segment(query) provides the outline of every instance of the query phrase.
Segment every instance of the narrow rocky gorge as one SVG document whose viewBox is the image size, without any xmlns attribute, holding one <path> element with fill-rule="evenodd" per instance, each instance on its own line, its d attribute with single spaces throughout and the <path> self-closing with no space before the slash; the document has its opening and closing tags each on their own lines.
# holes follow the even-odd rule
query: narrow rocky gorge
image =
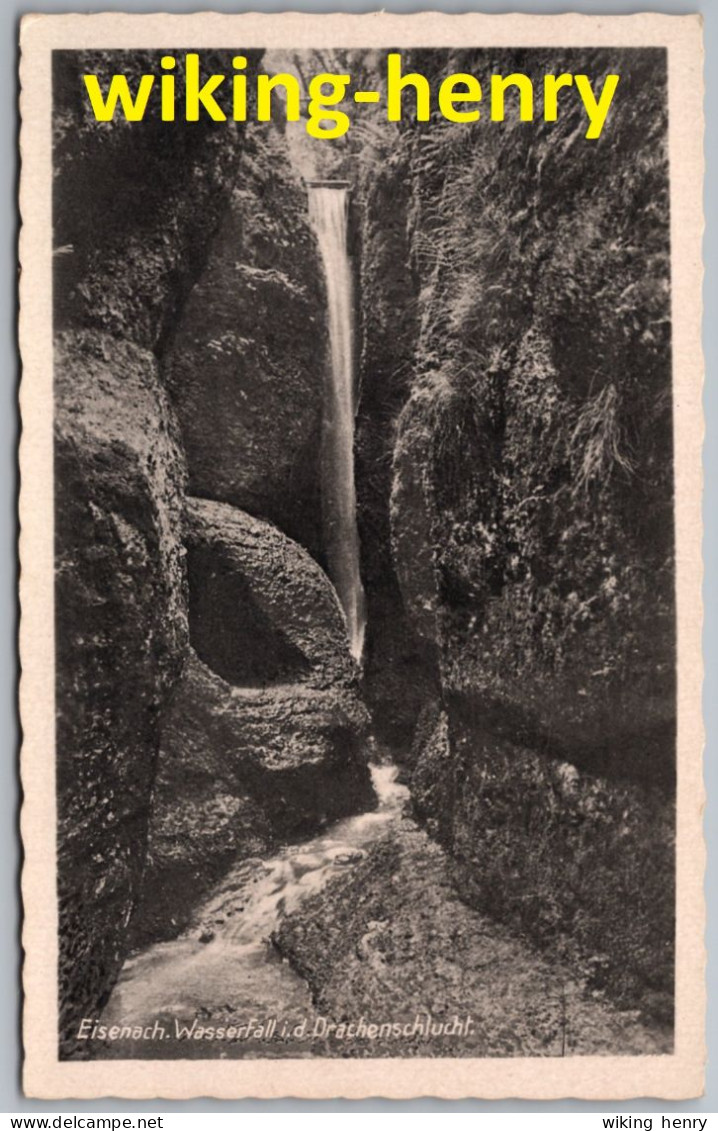
<svg viewBox="0 0 718 1131">
<path fill-rule="evenodd" d="M 669 259 L 661 60 L 627 49 L 619 62 L 632 94 L 631 115 L 618 105 L 606 136 L 588 147 L 570 114 L 532 129 L 386 121 L 339 144 L 298 143 L 289 126 L 143 123 L 140 143 L 157 183 L 139 192 L 123 126 L 91 121 L 77 93 L 83 68 L 109 74 L 110 55 L 56 52 L 56 474 L 59 870 L 62 1056 L 436 1055 L 495 1056 L 666 1052 L 672 1045 L 675 724 Z M 344 311 L 338 315 L 326 248 L 307 200 L 314 180 L 340 220 Z M 471 1017 L 471 1031 L 337 1037 L 337 1028 L 362 1017 L 406 1024 L 426 1014 L 440 1026 Z M 170 1036 L 156 1044 L 77 1039 L 82 1018 L 133 1027 L 160 1018 Z M 286 1029 L 232 1040 L 175 1038 L 178 1025 L 227 1030 L 249 1018 L 282 1017 Z M 414 51 L 413 62 L 426 74 L 486 69 L 486 52 Z M 535 50 L 521 60 L 538 74 L 562 63 Z M 351 332 L 337 351 L 335 320 L 351 316 Z M 617 63 L 594 51 L 595 73 Z M 127 72 L 152 64 L 134 52 Z"/>
</svg>

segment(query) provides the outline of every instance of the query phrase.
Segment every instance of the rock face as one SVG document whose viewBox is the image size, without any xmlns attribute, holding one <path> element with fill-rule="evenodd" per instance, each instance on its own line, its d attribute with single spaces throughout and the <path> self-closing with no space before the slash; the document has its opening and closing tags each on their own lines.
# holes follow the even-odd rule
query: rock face
<svg viewBox="0 0 718 1131">
<path fill-rule="evenodd" d="M 358 789 L 368 801 L 371 796 L 364 759 L 358 756 L 368 717 L 354 694 L 335 688 L 322 691 L 298 684 L 262 689 L 233 688 L 192 656 L 179 686 L 163 730 L 163 753 L 160 778 L 171 782 L 183 774 L 209 778 L 234 790 L 249 789 L 266 806 L 273 829 L 283 834 L 300 832 L 327 820 L 356 810 Z"/>
<path fill-rule="evenodd" d="M 673 885 L 674 817 L 672 800 L 658 784 L 640 783 L 609 774 L 587 774 L 546 748 L 538 752 L 527 743 L 501 738 L 483 726 L 479 707 L 455 704 L 451 713 L 451 762 L 449 773 L 437 746 L 427 748 L 420 771 L 436 790 L 438 780 L 453 797 L 450 835 L 457 885 L 463 897 L 516 926 L 531 939 L 558 948 L 584 970 L 589 986 L 607 991 L 620 1002 L 670 1026 L 673 1015 L 672 972 L 675 922 Z"/>
<path fill-rule="evenodd" d="M 124 955 L 145 852 L 147 821 L 162 712 L 187 648 L 186 585 L 180 519 L 186 473 L 170 408 L 158 380 L 157 357 L 204 260 L 205 249 L 229 197 L 243 143 L 241 130 L 163 123 L 151 110 L 140 127 L 95 121 L 83 91 L 82 74 L 95 73 L 103 86 L 117 69 L 116 52 L 57 52 L 53 55 L 54 133 L 54 323 L 61 335 L 56 356 L 57 613 L 59 849 L 61 1032 L 63 1054 L 71 1054 L 77 1016 L 94 1015 L 111 989 Z M 122 63 L 133 89 L 141 74 L 157 66 L 161 52 L 131 52 Z M 221 60 L 203 55 L 210 68 Z"/>
<path fill-rule="evenodd" d="M 435 646 L 439 637 L 438 615 L 439 609 L 438 574 L 435 559 L 435 541 L 438 524 L 431 483 L 427 475 L 431 450 L 431 434 L 429 428 L 412 426 L 416 415 L 420 416 L 423 408 L 421 398 L 417 397 L 408 404 L 400 416 L 392 463 L 391 510 L 391 546 L 393 562 L 404 608 L 414 631 L 424 640 Z"/>
<path fill-rule="evenodd" d="M 165 720 L 151 817 L 144 897 L 138 916 L 135 938 L 138 942 L 174 935 L 186 922 L 194 899 L 235 859 L 263 854 L 277 840 L 304 835 L 322 824 L 375 805 L 366 762 L 368 717 L 355 693 L 345 688 L 317 689 L 305 684 L 286 684 L 262 689 L 232 687 L 192 655 Z"/>
<path fill-rule="evenodd" d="M 188 499 L 185 529 L 189 567 L 191 639 L 202 658 L 192 653 L 165 719 L 153 804 L 145 885 L 147 894 L 138 917 L 137 941 L 175 933 L 191 910 L 191 895 L 202 891 L 234 857 L 256 855 L 278 839 L 302 835 L 317 826 L 375 804 L 368 771 L 368 715 L 359 698 L 344 617 L 332 585 L 308 553 L 271 525 L 222 502 Z"/>
<path fill-rule="evenodd" d="M 251 142 L 242 159 L 230 204 L 210 250 L 206 266 L 188 300 L 164 363 L 164 376 L 181 424 L 193 494 L 225 501 L 273 521 L 317 555 L 321 554 L 319 472 L 320 433 L 327 350 L 325 296 L 316 243 L 307 220 L 306 189 L 289 165 L 281 134 L 265 129 L 249 131 Z"/>
<path fill-rule="evenodd" d="M 177 316 L 206 258 L 207 250 L 236 181 L 240 156 L 245 144 L 245 130 L 228 122 L 219 127 L 208 119 L 188 128 L 184 121 L 163 122 L 151 98 L 142 125 L 130 125 L 120 117 L 108 123 L 96 122 L 86 96 L 81 76 L 95 73 L 104 90 L 118 67 L 116 51 L 58 51 L 53 54 L 54 137 L 55 321 L 57 329 L 69 326 L 101 329 L 150 349 L 162 348 L 173 330 Z M 158 74 L 162 51 L 132 51 L 125 54 L 121 66 L 133 91 L 144 73 Z M 201 60 L 206 72 L 231 72 L 232 52 L 202 51 Z M 248 71 L 257 67 L 262 52 L 248 51 Z M 178 103 L 184 100 L 183 73 L 178 72 L 176 86 Z"/>
<path fill-rule="evenodd" d="M 396 420 L 410 394 L 418 329 L 417 312 L 418 281 L 411 264 L 411 235 L 405 218 L 410 200 L 409 185 L 396 160 L 389 158 L 383 166 L 372 164 L 368 183 L 356 185 L 363 207 L 355 210 L 356 256 L 361 265 L 357 290 L 362 294 L 360 375 L 355 448 L 358 522 L 361 548 L 361 567 L 367 603 L 367 626 L 363 661 L 365 689 L 378 739 L 403 759 L 409 755 L 414 722 L 426 700 L 438 696 L 436 637 L 404 599 L 408 578 L 423 578 L 432 565 L 433 545 L 428 526 L 414 542 L 403 578 L 391 548 L 399 526 L 389 513 L 392 490 L 392 461 L 396 440 Z M 418 515 L 416 508 L 401 507 L 401 516 Z M 421 467 L 409 458 L 407 463 L 421 477 Z"/>
<path fill-rule="evenodd" d="M 401 351 L 391 374 L 390 485 L 376 471 L 377 498 L 364 497 L 376 522 L 391 521 L 392 576 L 414 637 L 427 642 L 424 702 L 411 750 L 417 811 L 456 858 L 456 879 L 467 898 L 546 940 L 543 914 L 589 958 L 623 1001 L 670 1000 L 672 971 L 672 825 L 675 746 L 671 373 L 663 57 L 626 50 L 619 59 L 625 98 L 615 105 L 600 144 L 585 143 L 578 110 L 527 131 L 509 116 L 499 132 L 480 124 L 464 129 L 410 127 L 391 138 L 381 177 L 393 217 L 385 242 L 368 219 L 364 226 L 363 299 L 370 311 L 385 310 L 380 267 L 388 245 L 405 240 L 401 278 L 415 306 L 414 329 L 398 322 Z M 458 51 L 414 53 L 411 64 L 431 78 L 454 72 L 572 69 L 571 56 L 525 55 Z M 375 312 L 366 323 L 363 356 L 371 359 L 387 332 Z M 582 66 L 596 75 L 617 67 L 616 58 L 597 51 L 582 55 Z M 395 653 L 379 643 L 375 669 L 396 667 Z M 629 942 L 617 920 L 636 923 L 635 942 Z M 380 589 L 367 577 L 369 607 Z M 365 200 L 376 193 L 373 166 Z"/>
<path fill-rule="evenodd" d="M 659 1055 L 671 1052 L 673 1034 L 659 1023 L 638 1016 L 636 1011 L 619 1011 L 598 992 L 587 994 L 575 964 L 540 952 L 517 933 L 465 904 L 455 891 L 444 852 L 410 821 L 403 821 L 390 836 L 371 845 L 367 856 L 284 916 L 273 936 L 274 946 L 311 987 L 312 1008 L 322 1020 L 307 1027 L 312 1055 L 382 1057 L 483 1057 L 589 1055 Z M 406 1022 L 392 1028 L 392 1017 Z"/>
<path fill-rule="evenodd" d="M 60 335 L 56 358 L 58 767 L 63 1055 L 84 1055 L 72 1044 L 78 1018 L 101 1010 L 126 953 L 130 933 L 175 930 L 193 880 L 204 879 L 231 857 L 256 854 L 277 838 L 371 801 L 367 770 L 358 750 L 366 726 L 337 597 L 316 563 L 274 527 L 218 503 L 191 502 L 185 527 L 186 447 L 191 485 L 200 494 L 241 504 L 279 522 L 319 556 L 318 443 L 325 361 L 324 298 L 315 245 L 306 223 L 304 189 L 288 169 L 285 138 L 274 127 L 161 121 L 152 103 L 141 125 L 94 121 L 81 78 L 95 73 L 103 90 L 118 67 L 115 51 L 54 53 L 54 320 Z M 122 60 L 131 90 L 148 71 L 157 73 L 161 52 L 132 51 Z M 231 72 L 232 51 L 201 53 L 208 72 Z M 153 812 L 142 914 L 133 916 L 147 854 L 149 810 Z M 191 635 L 208 668 L 193 655 L 178 687 Z M 248 75 L 259 66 L 261 52 L 249 51 Z M 175 887 L 151 887 L 172 875 Z M 178 71 L 177 100 L 186 93 Z"/>
<path fill-rule="evenodd" d="M 92 1016 L 113 984 L 125 952 L 127 927 L 136 898 L 145 851 L 149 799 L 159 741 L 159 718 L 180 670 L 188 638 L 183 550 L 180 538 L 185 469 L 170 410 L 158 379 L 155 357 L 135 346 L 95 332 L 60 334 L 55 356 L 56 415 L 55 419 L 57 700 L 58 878 L 60 913 L 60 1024 L 64 1049 L 71 1050 L 79 1017 Z"/>
</svg>

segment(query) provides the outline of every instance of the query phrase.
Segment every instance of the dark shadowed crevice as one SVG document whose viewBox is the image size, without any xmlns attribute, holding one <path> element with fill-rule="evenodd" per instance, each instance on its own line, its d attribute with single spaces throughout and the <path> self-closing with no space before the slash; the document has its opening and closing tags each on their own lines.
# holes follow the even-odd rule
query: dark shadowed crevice
<svg viewBox="0 0 718 1131">
<path fill-rule="evenodd" d="M 279 633 L 266 614 L 253 599 L 249 586 L 230 561 L 214 548 L 196 547 L 188 550 L 189 609 L 190 639 L 197 653 L 204 663 L 229 683 L 244 686 L 265 686 L 298 679 L 309 674 L 310 664 L 300 650 Z"/>
</svg>

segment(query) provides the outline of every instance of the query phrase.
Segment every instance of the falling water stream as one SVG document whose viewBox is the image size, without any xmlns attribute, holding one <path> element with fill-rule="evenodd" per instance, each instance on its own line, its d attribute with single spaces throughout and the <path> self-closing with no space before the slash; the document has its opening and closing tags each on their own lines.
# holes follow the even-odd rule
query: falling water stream
<svg viewBox="0 0 718 1131">
<path fill-rule="evenodd" d="M 387 764 L 370 768 L 379 803 L 376 810 L 341 820 L 302 844 L 288 846 L 266 861 L 240 862 L 214 887 L 192 917 L 193 926 L 177 939 L 152 945 L 128 958 L 101 1019 L 106 1026 L 152 1026 L 158 1021 L 174 1036 L 177 1026 L 188 1026 L 196 1018 L 239 1024 L 241 1019 L 277 1016 L 307 1016 L 313 1011 L 308 985 L 276 953 L 269 938 L 284 917 L 297 909 L 304 899 L 318 892 L 332 877 L 360 862 L 371 845 L 384 837 L 403 812 L 409 790 L 396 781 L 396 767 Z M 167 1040 L 167 1044 L 140 1040 L 132 1049 L 131 1056 L 178 1056 L 176 1040 Z M 230 1050 L 201 1043 L 197 1055 L 247 1055 L 257 1051 L 248 1040 Z M 103 1055 L 129 1056 L 127 1043 L 107 1050 Z M 183 1056 L 193 1055 L 194 1042 L 183 1041 Z"/>
<path fill-rule="evenodd" d="M 354 372 L 354 314 L 351 266 L 347 244 L 349 189 L 344 182 L 312 183 L 308 186 L 309 215 L 316 234 L 326 277 L 331 355 L 331 378 L 325 399 L 322 462 L 322 492 L 325 547 L 330 574 L 346 616 L 352 654 L 358 661 L 362 655 L 365 624 L 364 594 L 360 574 L 354 474 L 354 433 L 355 411 Z"/>
<path fill-rule="evenodd" d="M 377 810 L 342 820 L 301 845 L 287 846 L 268 860 L 241 861 L 215 886 L 192 915 L 192 926 L 177 939 L 154 944 L 128 958 L 101 1018 L 104 1025 L 149 1027 L 161 1022 L 170 1032 L 199 1018 L 219 1019 L 227 1024 L 240 1017 L 281 1015 L 309 1016 L 312 1008 L 308 985 L 278 955 L 269 940 L 282 919 L 343 869 L 357 865 L 373 842 L 384 837 L 403 811 L 409 791 L 397 783 L 395 766 L 372 766 L 372 778 L 379 802 Z M 331 355 L 331 372 L 325 399 L 322 453 L 322 490 L 324 533 L 328 567 L 346 617 L 351 652 L 357 661 L 361 660 L 365 624 L 364 595 L 360 574 L 354 474 L 354 319 L 351 266 L 347 248 L 348 186 L 341 182 L 309 185 L 309 215 L 316 233 L 326 277 Z M 175 1043 L 138 1040 L 131 1052 L 110 1046 L 103 1055 L 178 1056 Z M 252 1042 L 242 1042 L 242 1053 L 252 1055 Z M 182 1042 L 187 1051 L 194 1047 L 192 1041 Z M 224 1051 L 213 1055 L 239 1055 Z"/>
</svg>

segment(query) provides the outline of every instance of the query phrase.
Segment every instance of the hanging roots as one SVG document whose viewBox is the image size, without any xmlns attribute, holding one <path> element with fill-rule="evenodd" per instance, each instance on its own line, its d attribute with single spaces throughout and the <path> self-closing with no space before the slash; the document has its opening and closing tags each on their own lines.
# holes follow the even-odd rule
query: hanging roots
<svg viewBox="0 0 718 1131">
<path fill-rule="evenodd" d="M 575 493 L 588 491 L 592 483 L 599 481 L 607 483 L 616 467 L 629 476 L 634 470 L 633 460 L 623 450 L 623 431 L 619 415 L 619 398 L 615 385 L 609 382 L 595 397 L 588 401 L 580 413 L 569 442 L 569 448 L 572 464 L 576 469 L 573 489 Z"/>
</svg>

